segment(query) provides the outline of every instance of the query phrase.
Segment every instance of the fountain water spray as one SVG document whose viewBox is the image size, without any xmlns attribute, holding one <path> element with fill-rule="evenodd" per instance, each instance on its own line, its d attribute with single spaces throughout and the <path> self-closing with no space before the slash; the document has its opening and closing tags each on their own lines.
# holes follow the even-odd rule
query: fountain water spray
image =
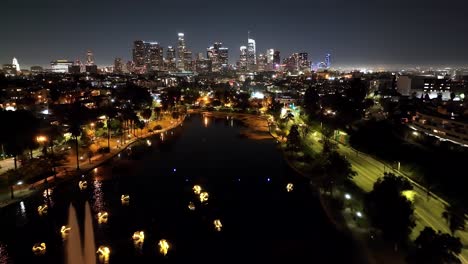
<svg viewBox="0 0 468 264">
<path fill-rule="evenodd" d="M 66 245 L 66 264 L 96 264 L 96 251 L 95 246 L 93 226 L 92 221 L 91 210 L 88 202 L 86 202 L 85 207 L 84 239 L 82 244 L 81 239 L 80 230 L 77 217 L 75 208 L 71 204 L 69 209 L 68 226 L 70 228 Z"/>
</svg>

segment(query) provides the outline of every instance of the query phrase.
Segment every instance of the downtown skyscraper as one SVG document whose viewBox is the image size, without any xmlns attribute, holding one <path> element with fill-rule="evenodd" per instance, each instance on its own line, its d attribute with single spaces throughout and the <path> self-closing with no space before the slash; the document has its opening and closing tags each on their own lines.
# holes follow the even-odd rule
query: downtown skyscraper
<svg viewBox="0 0 468 264">
<path fill-rule="evenodd" d="M 250 33 L 249 35 L 247 49 L 247 69 L 250 71 L 255 71 L 256 69 L 257 60 L 256 53 L 256 43 L 254 39 L 250 38 Z"/>
</svg>

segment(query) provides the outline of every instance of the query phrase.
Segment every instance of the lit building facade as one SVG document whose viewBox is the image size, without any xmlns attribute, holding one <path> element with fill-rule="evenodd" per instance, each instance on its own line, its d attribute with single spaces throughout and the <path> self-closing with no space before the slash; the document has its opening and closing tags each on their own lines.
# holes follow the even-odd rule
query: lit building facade
<svg viewBox="0 0 468 264">
<path fill-rule="evenodd" d="M 51 65 L 51 71 L 54 73 L 68 73 L 69 71 L 69 67 L 73 65 L 73 62 L 68 60 L 55 60 L 50 63 Z"/>
<path fill-rule="evenodd" d="M 255 71 L 256 69 L 257 60 L 256 53 L 256 41 L 253 39 L 249 38 L 248 40 L 247 51 L 247 67 L 249 71 Z"/>
<path fill-rule="evenodd" d="M 174 47 L 172 46 L 168 46 L 166 53 L 166 70 L 171 71 L 175 71 L 177 70 L 176 63 L 176 51 Z"/>
<path fill-rule="evenodd" d="M 114 67 L 113 72 L 119 74 L 123 73 L 123 62 L 121 58 L 115 58 L 114 63 Z"/>
</svg>

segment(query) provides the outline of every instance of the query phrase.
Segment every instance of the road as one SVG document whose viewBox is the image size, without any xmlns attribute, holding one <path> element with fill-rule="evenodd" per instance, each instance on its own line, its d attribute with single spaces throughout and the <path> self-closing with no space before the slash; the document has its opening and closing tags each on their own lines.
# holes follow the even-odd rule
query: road
<svg viewBox="0 0 468 264">
<path fill-rule="evenodd" d="M 411 235 L 411 239 L 415 239 L 423 228 L 426 226 L 432 227 L 435 231 L 439 230 L 445 233 L 450 233 L 450 230 L 445 219 L 441 216 L 447 202 L 432 193 L 429 197 L 425 188 L 412 180 L 406 175 L 397 170 L 392 168 L 378 160 L 364 153 L 358 151 L 348 146 L 338 144 L 338 152 L 346 157 L 351 163 L 353 168 L 357 173 L 353 180 L 357 186 L 366 192 L 371 191 L 375 182 L 387 172 L 391 172 L 397 175 L 403 176 L 412 182 L 415 194 L 414 202 L 416 222 L 416 226 Z M 468 249 L 466 245 L 468 245 L 468 232 L 464 231 L 456 231 L 455 236 L 459 237 L 463 245 L 463 249 L 461 255 L 459 256 L 462 263 L 468 264 Z M 312 140 L 312 144 L 320 145 L 319 141 L 321 137 L 320 133 L 309 134 L 305 141 Z"/>
</svg>

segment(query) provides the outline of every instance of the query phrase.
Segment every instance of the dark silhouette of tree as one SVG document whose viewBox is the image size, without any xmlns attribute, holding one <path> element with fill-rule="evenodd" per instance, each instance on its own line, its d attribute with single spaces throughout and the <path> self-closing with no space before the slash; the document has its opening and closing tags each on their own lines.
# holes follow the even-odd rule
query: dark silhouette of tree
<svg viewBox="0 0 468 264">
<path fill-rule="evenodd" d="M 126 85 L 118 89 L 116 95 L 117 99 L 122 102 L 136 110 L 143 109 L 143 108 L 151 106 L 153 99 L 149 93 L 148 89 L 138 86 L 132 83 L 127 83 Z"/>
<path fill-rule="evenodd" d="M 465 211 L 463 207 L 457 204 L 451 203 L 453 204 L 447 205 L 445 206 L 445 210 L 442 214 L 442 216 L 447 222 L 452 235 L 454 235 L 457 230 L 464 230 L 465 228 L 465 223 L 466 219 L 465 215 Z"/>
<path fill-rule="evenodd" d="M 141 117 L 145 120 L 149 120 L 151 118 L 152 114 L 152 113 L 151 109 L 147 108 L 145 109 L 140 113 Z"/>
<path fill-rule="evenodd" d="M 300 136 L 297 125 L 292 125 L 290 129 L 289 133 L 287 137 L 287 144 L 288 148 L 290 148 L 297 149 L 300 145 L 301 141 L 300 140 Z"/>
<path fill-rule="evenodd" d="M 326 184 L 331 187 L 335 185 L 343 185 L 347 182 L 351 181 L 356 174 L 351 165 L 349 161 L 342 155 L 335 151 L 333 151 L 323 156 L 324 160 L 323 171 L 325 175 Z"/>
<path fill-rule="evenodd" d="M 326 156 L 330 153 L 336 150 L 337 149 L 337 145 L 333 140 L 332 138 L 334 133 L 334 130 L 330 129 L 329 127 L 323 126 L 321 131 L 322 135 L 323 146 L 322 150 L 322 154 L 323 154 Z"/>
<path fill-rule="evenodd" d="M 160 120 L 161 118 L 161 114 L 162 108 L 160 107 L 156 107 L 155 106 L 154 111 L 156 118 L 156 120 Z"/>
<path fill-rule="evenodd" d="M 51 88 L 49 92 L 49 96 L 52 102 L 53 103 L 57 103 L 59 101 L 61 94 L 59 89 L 57 88 Z"/>
<path fill-rule="evenodd" d="M 438 230 L 437 234 L 431 227 L 425 227 L 420 233 L 414 242 L 415 246 L 414 250 L 408 255 L 407 260 L 408 264 L 430 264 L 461 263 L 458 257 L 462 249 L 462 244 L 459 239 L 448 234 L 442 233 Z"/>
<path fill-rule="evenodd" d="M 236 94 L 234 98 L 235 106 L 244 110 L 248 108 L 250 105 L 249 101 L 250 97 L 250 94 L 248 93 L 238 93 L 240 94 Z"/>
<path fill-rule="evenodd" d="M 303 104 L 305 112 L 308 114 L 309 118 L 313 118 L 317 116 L 320 110 L 320 98 L 315 87 L 310 86 L 306 91 L 304 95 Z"/>
<path fill-rule="evenodd" d="M 385 238 L 391 241 L 397 245 L 406 242 L 411 230 L 415 225 L 413 204 L 402 194 L 403 191 L 408 190 L 412 190 L 412 186 L 408 180 L 390 173 L 386 173 L 383 177 L 378 179 L 374 186 L 372 191 L 365 195 L 365 211 L 373 226 L 381 230 Z"/>
<path fill-rule="evenodd" d="M 161 94 L 161 104 L 164 111 L 168 110 L 169 109 L 173 109 L 180 100 L 181 98 L 181 89 L 177 87 L 170 87 L 165 90 L 165 93 Z"/>
</svg>

